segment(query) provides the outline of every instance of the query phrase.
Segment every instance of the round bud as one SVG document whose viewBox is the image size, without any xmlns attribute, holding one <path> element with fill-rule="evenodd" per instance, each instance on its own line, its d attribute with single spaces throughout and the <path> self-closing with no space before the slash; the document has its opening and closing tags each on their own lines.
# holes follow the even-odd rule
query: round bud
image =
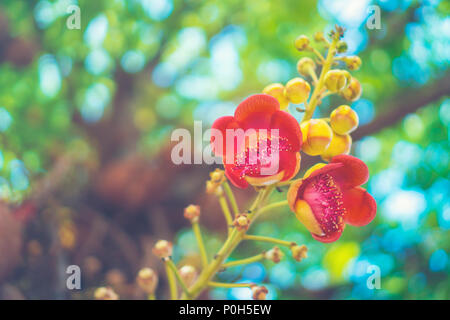
<svg viewBox="0 0 450 320">
<path fill-rule="evenodd" d="M 148 294 L 153 294 L 156 288 L 158 281 L 158 277 L 154 270 L 150 268 L 142 268 L 138 273 L 137 278 L 136 276 L 136 281 L 139 287 Z"/>
<path fill-rule="evenodd" d="M 281 251 L 279 247 L 275 246 L 275 247 L 266 252 L 264 256 L 265 256 L 265 258 L 274 262 L 275 263 L 279 263 L 283 257 L 284 255 L 282 251 Z"/>
<path fill-rule="evenodd" d="M 200 206 L 190 204 L 192 205 L 190 205 L 184 209 L 184 217 L 189 220 L 193 222 L 197 221 L 199 216 L 200 216 Z"/>
<path fill-rule="evenodd" d="M 246 230 L 249 228 L 250 224 L 250 218 L 249 220 L 247 214 L 243 213 L 236 216 L 235 220 L 233 222 L 233 227 L 234 225 L 237 229 L 238 230 Z"/>
<path fill-rule="evenodd" d="M 310 58 L 308 57 L 304 57 L 298 61 L 297 66 L 297 70 L 299 73 L 300 74 L 304 76 L 309 76 L 309 70 L 312 69 L 314 70 L 316 66 L 315 62 Z"/>
<path fill-rule="evenodd" d="M 324 79 L 325 85 L 328 90 L 332 92 L 338 92 L 343 89 L 346 85 L 347 81 L 346 74 L 343 70 L 334 69 L 327 72 Z"/>
<path fill-rule="evenodd" d="M 338 133 L 333 132 L 333 137 L 329 146 L 325 152 L 321 154 L 322 159 L 326 161 L 330 161 L 332 157 L 342 154 L 348 154 L 350 151 L 351 146 L 352 142 L 351 136 L 348 134 L 342 135 L 336 134 Z"/>
<path fill-rule="evenodd" d="M 301 35 L 297 37 L 295 41 L 295 46 L 297 50 L 301 51 L 306 50 L 309 46 L 310 41 L 308 37 L 304 35 Z"/>
<path fill-rule="evenodd" d="M 252 286 L 251 288 L 252 292 L 252 296 L 254 300 L 265 300 L 268 292 L 268 290 L 266 287 L 262 286 Z"/>
<path fill-rule="evenodd" d="M 295 245 L 291 247 L 291 251 L 292 255 L 295 260 L 300 262 L 303 259 L 307 258 L 307 247 L 304 245 L 298 246 L 300 245 Z"/>
<path fill-rule="evenodd" d="M 336 49 L 337 47 L 337 52 L 339 53 L 343 53 L 347 51 L 348 47 L 347 43 L 344 41 L 340 40 L 337 44 Z"/>
<path fill-rule="evenodd" d="M 358 70 L 361 66 L 362 62 L 359 56 L 348 56 L 344 58 L 344 60 L 349 70 Z"/>
<path fill-rule="evenodd" d="M 348 86 L 341 91 L 340 94 L 343 97 L 347 100 L 351 101 L 355 101 L 359 99 L 360 97 L 362 92 L 362 88 L 360 83 L 356 78 L 352 77 Z"/>
<path fill-rule="evenodd" d="M 320 119 L 312 119 L 305 122 L 301 123 L 300 128 L 301 128 L 303 140 L 302 149 L 306 154 L 314 156 L 322 154 L 329 146 L 331 142 L 333 133 L 331 129 L 328 124 L 324 120 Z"/>
<path fill-rule="evenodd" d="M 276 83 L 269 85 L 264 88 L 263 93 L 267 94 L 277 99 L 280 105 L 280 109 L 285 110 L 288 106 L 289 102 L 284 93 L 286 91 L 285 90 L 284 86 L 280 83 Z"/>
<path fill-rule="evenodd" d="M 159 240 L 155 245 L 153 248 L 153 254 L 154 254 L 160 258 L 166 258 L 171 256 L 172 254 L 173 248 L 172 243 L 169 242 L 165 240 Z"/>
<path fill-rule="evenodd" d="M 194 283 L 197 277 L 197 272 L 195 268 L 193 266 L 189 265 L 185 265 L 179 269 L 179 273 L 186 286 L 189 287 Z"/>
<path fill-rule="evenodd" d="M 210 177 L 212 182 L 220 184 L 226 180 L 224 179 L 226 179 L 224 170 L 222 170 L 218 168 L 217 168 L 212 172 L 210 172 Z"/>
<path fill-rule="evenodd" d="M 359 123 L 359 119 L 357 113 L 347 105 L 342 105 L 337 108 L 333 110 L 330 116 L 330 124 L 333 131 L 341 135 L 350 133 L 356 129 Z"/>
<path fill-rule="evenodd" d="M 325 38 L 323 32 L 322 32 L 318 31 L 320 32 L 315 32 L 314 35 L 314 39 L 316 42 L 320 42 L 325 40 Z"/>
<path fill-rule="evenodd" d="M 119 300 L 119 296 L 115 293 L 113 289 L 109 287 L 100 287 L 96 289 L 94 293 L 94 298 L 97 300 Z"/>
<path fill-rule="evenodd" d="M 285 91 L 285 95 L 289 101 L 295 104 L 297 104 L 305 102 L 309 96 L 311 89 L 311 88 L 308 82 L 301 78 L 296 77 L 298 78 L 291 79 L 286 85 Z"/>
</svg>

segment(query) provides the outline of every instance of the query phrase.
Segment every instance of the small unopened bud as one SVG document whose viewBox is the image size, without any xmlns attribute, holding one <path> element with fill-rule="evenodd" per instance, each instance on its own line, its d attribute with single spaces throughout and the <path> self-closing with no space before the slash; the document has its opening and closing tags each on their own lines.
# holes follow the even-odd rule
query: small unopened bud
<svg viewBox="0 0 450 320">
<path fill-rule="evenodd" d="M 136 276 L 136 281 L 140 288 L 148 294 L 153 294 L 155 291 L 158 281 L 158 277 L 154 270 L 150 268 L 142 268 L 138 273 L 137 278 Z"/>
<path fill-rule="evenodd" d="M 309 155 L 313 156 L 322 154 L 329 146 L 331 142 L 333 133 L 331 129 L 328 124 L 324 120 L 320 119 L 312 119 L 302 123 L 300 126 L 302 133 L 303 144 L 302 145 L 302 151 Z"/>
<path fill-rule="evenodd" d="M 263 89 L 263 93 L 267 94 L 277 99 L 280 105 L 280 109 L 284 110 L 288 107 L 289 103 L 289 102 L 285 95 L 285 90 L 284 86 L 280 83 L 275 83 L 267 86 Z"/>
<path fill-rule="evenodd" d="M 314 35 L 314 39 L 316 42 L 320 42 L 325 40 L 324 33 L 319 31 L 320 32 L 315 32 Z"/>
<path fill-rule="evenodd" d="M 356 56 L 348 56 L 344 58 L 344 62 L 345 62 L 349 70 L 357 70 L 361 67 L 362 63 L 360 57 Z"/>
<path fill-rule="evenodd" d="M 296 77 L 298 78 L 291 79 L 286 85 L 285 90 L 285 95 L 289 101 L 295 104 L 297 104 L 305 102 L 309 96 L 311 89 L 311 88 L 308 82 L 301 78 Z"/>
<path fill-rule="evenodd" d="M 268 292 L 268 290 L 266 287 L 262 286 L 256 286 L 256 285 L 251 287 L 252 292 L 252 296 L 254 300 L 265 300 Z"/>
<path fill-rule="evenodd" d="M 295 46 L 297 50 L 302 51 L 306 50 L 309 47 L 310 41 L 308 37 L 304 35 L 301 35 L 297 37 L 295 41 Z"/>
<path fill-rule="evenodd" d="M 325 85 L 328 90 L 332 92 L 338 92 L 344 88 L 346 86 L 347 82 L 347 78 L 346 73 L 342 70 L 335 69 L 327 72 L 324 79 Z"/>
<path fill-rule="evenodd" d="M 312 59 L 308 57 L 304 57 L 298 61 L 297 66 L 297 70 L 299 73 L 300 74 L 304 76 L 308 76 L 310 75 L 310 71 L 311 69 L 314 70 L 316 66 L 315 62 Z"/>
<path fill-rule="evenodd" d="M 307 258 L 307 247 L 304 245 L 298 246 L 300 245 L 295 245 L 291 247 L 291 251 L 292 255 L 295 260 L 300 262 L 303 259 Z"/>
<path fill-rule="evenodd" d="M 235 220 L 233 222 L 233 226 L 234 226 L 239 230 L 246 230 L 249 228 L 250 224 L 250 218 L 249 220 L 247 214 L 243 213 L 236 216 Z"/>
<path fill-rule="evenodd" d="M 200 215 L 200 206 L 191 204 L 192 205 L 190 205 L 184 209 L 184 217 L 192 222 L 193 222 L 197 221 Z"/>
<path fill-rule="evenodd" d="M 357 113 L 347 105 L 342 105 L 337 108 L 333 110 L 330 116 L 330 124 L 334 132 L 342 135 L 350 133 L 356 129 L 359 123 L 359 119 Z"/>
<path fill-rule="evenodd" d="M 115 293 L 113 289 L 109 287 L 100 287 L 96 289 L 94 293 L 94 298 L 97 300 L 119 300 L 119 296 Z"/>
<path fill-rule="evenodd" d="M 337 43 L 336 48 L 338 53 L 343 53 L 347 51 L 348 47 L 347 43 L 346 42 L 341 40 Z"/>
<path fill-rule="evenodd" d="M 185 265 L 179 269 L 179 273 L 186 286 L 189 287 L 194 283 L 197 277 L 197 272 L 195 268 L 193 266 L 189 265 Z"/>
<path fill-rule="evenodd" d="M 355 101 L 359 99 L 361 95 L 362 91 L 362 88 L 360 83 L 356 78 L 352 77 L 348 86 L 341 91 L 340 94 L 343 97 L 347 100 L 351 101 Z"/>
<path fill-rule="evenodd" d="M 210 172 L 210 177 L 212 182 L 215 183 L 220 184 L 224 182 L 225 180 L 226 179 L 224 170 L 222 170 L 217 168 L 212 172 Z"/>
<path fill-rule="evenodd" d="M 333 132 L 333 137 L 329 146 L 325 152 L 321 154 L 322 159 L 326 161 L 330 161 L 332 157 L 342 154 L 348 154 L 350 151 L 351 146 L 352 142 L 351 136 L 348 134 L 342 135 L 336 134 L 338 133 Z"/>
<path fill-rule="evenodd" d="M 155 245 L 153 248 L 153 253 L 160 258 L 166 258 L 171 256 L 172 254 L 173 248 L 172 243 L 169 242 L 165 240 L 159 240 Z"/>
<path fill-rule="evenodd" d="M 265 258 L 274 262 L 275 263 L 279 263 L 284 256 L 283 252 L 281 251 L 279 247 L 275 246 L 275 247 L 265 253 Z"/>
</svg>

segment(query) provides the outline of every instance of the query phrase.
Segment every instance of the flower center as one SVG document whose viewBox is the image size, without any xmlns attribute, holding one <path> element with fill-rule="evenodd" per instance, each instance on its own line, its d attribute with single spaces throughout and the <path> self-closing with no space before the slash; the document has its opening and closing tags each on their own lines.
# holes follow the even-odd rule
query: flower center
<svg viewBox="0 0 450 320">
<path fill-rule="evenodd" d="M 339 187 L 330 174 L 323 174 L 314 178 L 314 179 L 305 190 L 304 195 L 305 200 L 309 203 L 320 226 L 324 233 L 327 234 L 337 231 L 343 227 L 343 217 L 345 213 L 345 208 L 343 205 L 343 195 Z"/>
<path fill-rule="evenodd" d="M 257 139 L 248 139 L 246 142 L 245 147 L 241 148 L 242 151 L 238 152 L 235 158 L 233 170 L 239 172 L 242 179 L 245 176 L 257 176 L 262 175 L 261 168 L 274 168 L 274 170 L 267 170 L 265 175 L 272 175 L 277 174 L 280 170 L 279 166 L 280 152 L 285 151 L 293 151 L 292 146 L 285 137 L 278 137 L 278 139 L 274 139 L 270 136 L 266 136 L 262 137 L 258 135 Z"/>
</svg>

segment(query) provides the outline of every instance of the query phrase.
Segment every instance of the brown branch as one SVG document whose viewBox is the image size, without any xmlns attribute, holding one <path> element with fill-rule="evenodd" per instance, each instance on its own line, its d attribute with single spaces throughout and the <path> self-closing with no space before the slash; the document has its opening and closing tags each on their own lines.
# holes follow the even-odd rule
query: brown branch
<svg viewBox="0 0 450 320">
<path fill-rule="evenodd" d="M 407 115 L 416 111 L 420 108 L 440 99 L 441 98 L 450 94 L 450 74 L 447 75 L 428 85 L 415 89 L 409 89 L 404 91 L 395 98 L 390 100 L 383 109 L 387 111 L 368 124 L 360 127 L 351 135 L 354 141 L 358 140 L 365 136 L 373 134 L 385 128 L 395 124 Z"/>
</svg>

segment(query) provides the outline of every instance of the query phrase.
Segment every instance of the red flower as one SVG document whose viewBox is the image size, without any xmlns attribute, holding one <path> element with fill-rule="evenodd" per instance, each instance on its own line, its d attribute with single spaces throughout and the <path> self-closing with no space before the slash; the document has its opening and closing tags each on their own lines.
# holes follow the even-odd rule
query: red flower
<svg viewBox="0 0 450 320">
<path fill-rule="evenodd" d="M 302 135 L 298 122 L 288 113 L 280 110 L 279 102 L 269 95 L 259 94 L 249 97 L 239 104 L 233 116 L 225 116 L 218 119 L 212 125 L 211 143 L 213 152 L 223 158 L 226 175 L 235 186 L 245 189 L 249 184 L 259 186 L 288 180 L 295 176 L 300 167 L 300 151 L 302 140 Z"/>
<path fill-rule="evenodd" d="M 313 170 L 311 174 L 306 173 L 304 178 L 293 183 L 288 192 L 288 201 L 291 209 L 310 232 L 315 239 L 322 242 L 332 242 L 338 240 L 341 235 L 346 224 L 357 226 L 364 226 L 371 222 L 376 214 L 376 203 L 372 196 L 364 189 L 359 186 L 367 181 L 369 176 L 368 169 L 365 163 L 357 158 L 347 155 L 336 155 L 328 165 L 320 164 L 319 169 Z"/>
</svg>

